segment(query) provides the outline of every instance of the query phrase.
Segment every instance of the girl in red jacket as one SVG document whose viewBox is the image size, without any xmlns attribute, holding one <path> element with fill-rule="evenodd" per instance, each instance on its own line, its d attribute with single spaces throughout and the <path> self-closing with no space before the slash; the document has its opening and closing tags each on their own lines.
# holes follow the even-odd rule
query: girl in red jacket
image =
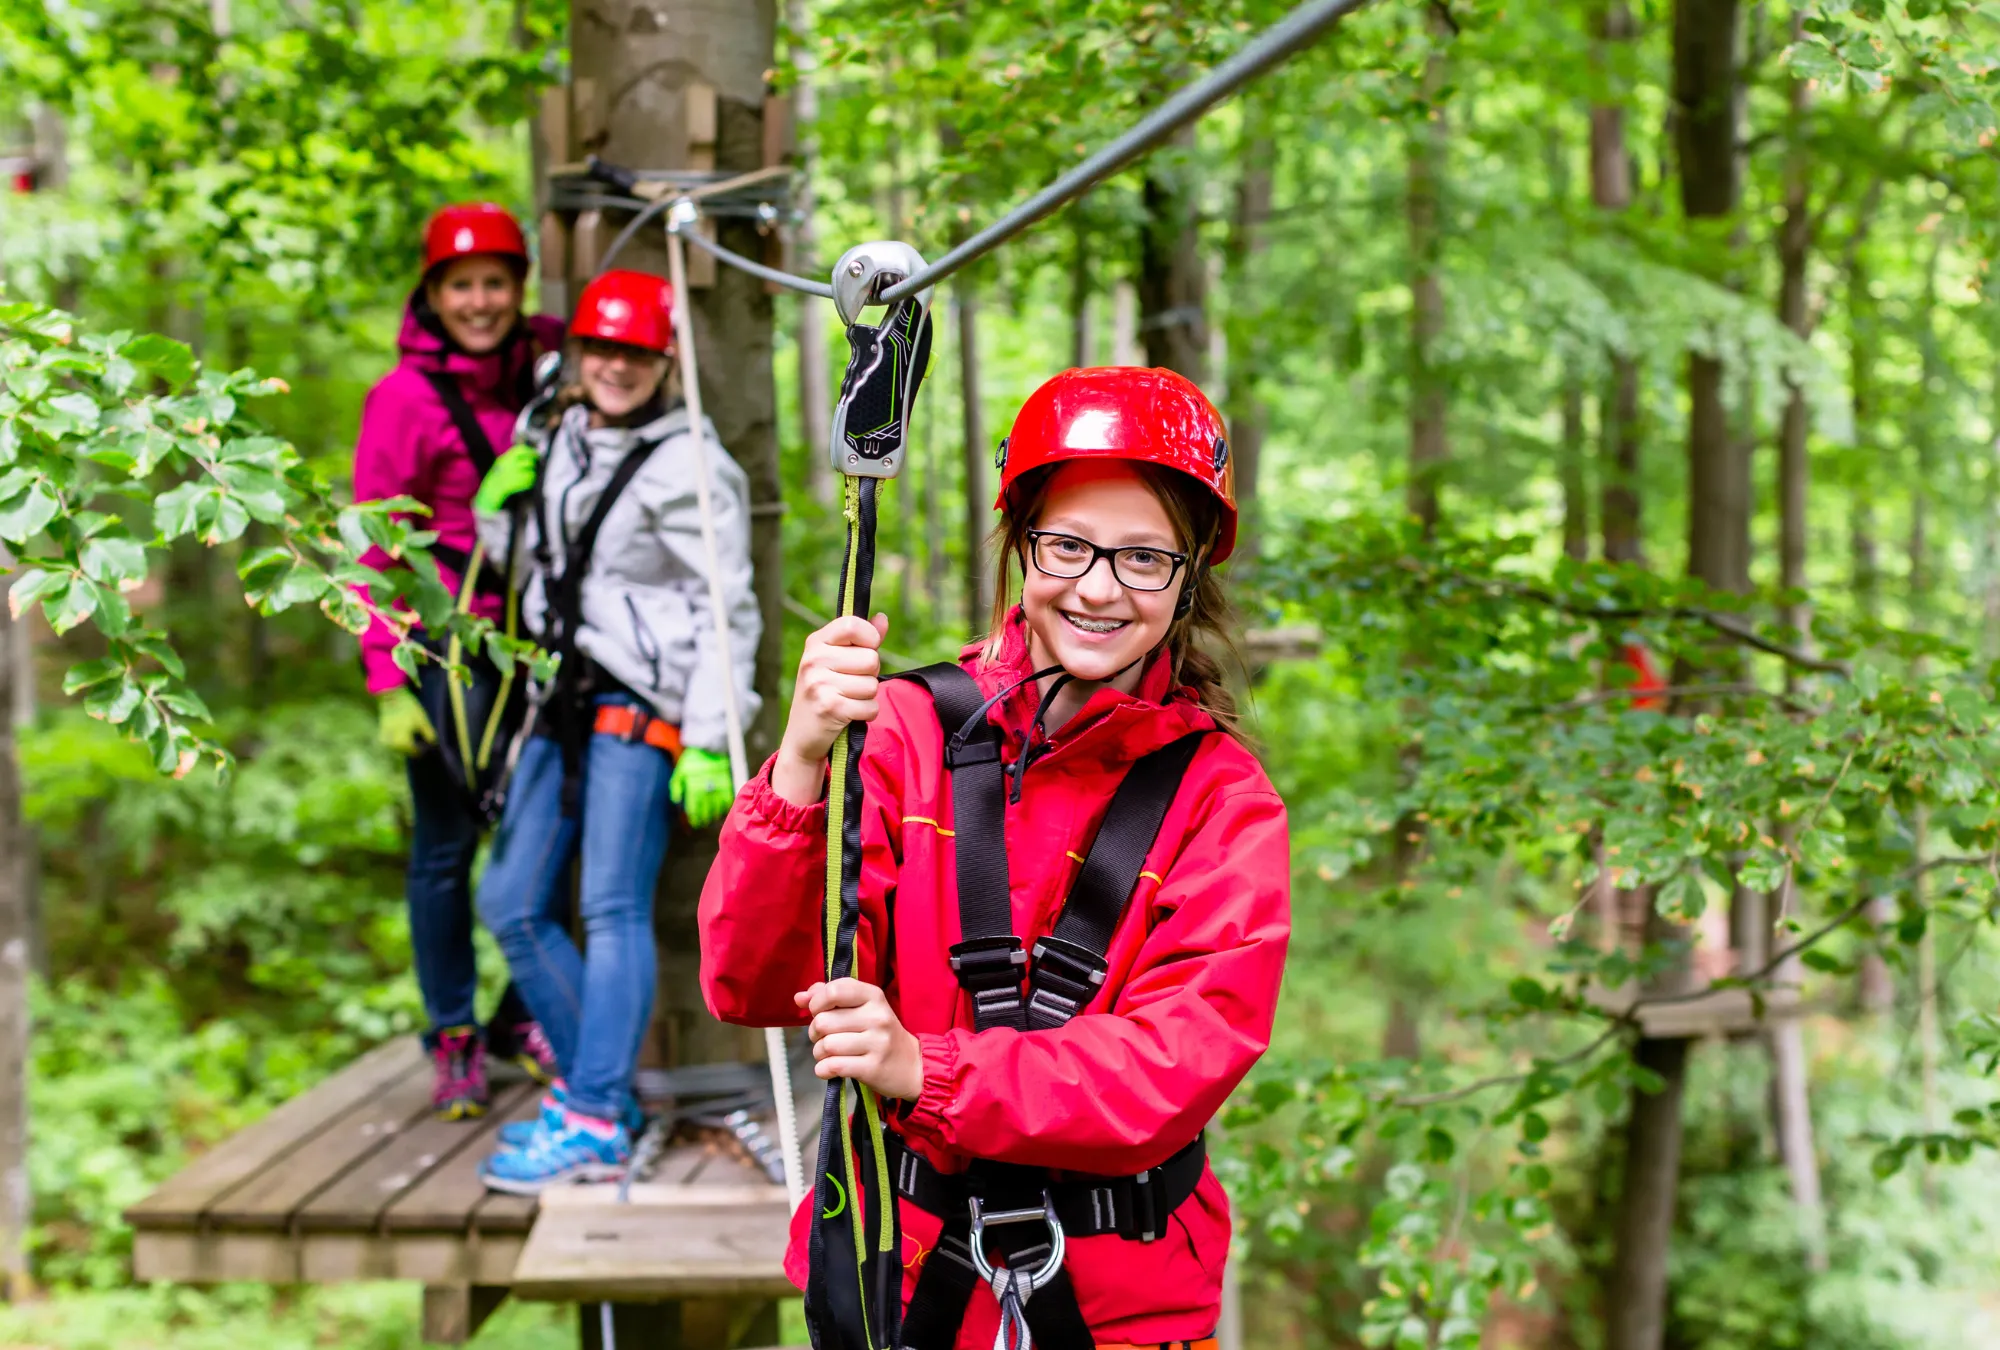
<svg viewBox="0 0 2000 1350">
<path fill-rule="evenodd" d="M 937 667 L 915 680 L 878 681 L 886 620 L 837 619 L 808 638 L 781 748 L 737 799 L 701 901 L 703 992 L 716 1015 L 742 1024 L 809 1024 L 819 1077 L 857 1079 L 890 1100 L 893 1178 L 901 1199 L 906 1345 L 915 1350 L 993 1345 L 999 1304 L 971 1268 L 969 1199 L 992 1211 L 1049 1201 L 1064 1231 L 1063 1272 L 1026 1302 L 1026 1318 L 1041 1349 L 1205 1343 L 1214 1335 L 1231 1228 L 1226 1197 L 1206 1162 L 1201 1131 L 1269 1042 L 1289 931 L 1289 850 L 1284 805 L 1251 752 L 1235 737 L 1232 701 L 1197 636 L 1221 639 L 1227 606 L 1213 569 L 1234 547 L 1236 516 L 1222 419 L 1195 385 L 1166 370 L 1100 368 L 1061 373 L 1029 397 L 1002 448 L 1000 573 L 993 631 L 961 660 L 968 683 Z M 849 721 L 871 722 L 862 759 L 860 918 L 854 978 L 823 983 L 820 915 L 825 876 L 825 757 Z M 1044 1262 L 1053 1236 L 1040 1221 L 986 1229 L 985 1255 L 1007 1266 Z M 1111 800 L 1135 765 L 1163 809 L 1140 829 Z M 1128 854 L 1108 908 L 1085 913 L 1090 870 L 1114 876 Z M 788 1270 L 803 1288 L 805 1209 L 796 1216 Z M 1004 607 L 1017 568 L 1021 603 Z"/>
</svg>

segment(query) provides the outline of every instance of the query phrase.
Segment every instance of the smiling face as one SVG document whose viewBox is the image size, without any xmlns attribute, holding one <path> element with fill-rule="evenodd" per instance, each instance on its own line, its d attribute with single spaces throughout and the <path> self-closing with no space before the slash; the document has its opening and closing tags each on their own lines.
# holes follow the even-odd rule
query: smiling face
<svg viewBox="0 0 2000 1350">
<path fill-rule="evenodd" d="M 644 406 L 659 388 L 667 370 L 667 357 L 642 348 L 596 339 L 586 339 L 581 342 L 578 365 L 579 380 L 591 405 L 602 418 L 614 420 L 624 417 Z"/>
<path fill-rule="evenodd" d="M 518 269 L 502 258 L 487 253 L 456 258 L 440 266 L 426 281 L 426 297 L 447 333 L 460 348 L 472 355 L 484 355 L 499 347 L 519 320 L 523 289 Z"/>
<path fill-rule="evenodd" d="M 1176 601 L 1191 569 L 1179 566 L 1164 590 L 1147 591 L 1120 582 L 1108 557 L 1093 558 L 1076 540 L 1105 549 L 1140 549 L 1122 564 L 1129 579 L 1145 584 L 1167 564 L 1162 555 L 1189 552 L 1189 542 L 1178 538 L 1167 509 L 1137 469 L 1123 463 L 1078 461 L 1056 468 L 1029 528 L 1069 538 L 1041 540 L 1044 562 L 1063 572 L 1089 567 L 1078 577 L 1051 576 L 1037 564 L 1034 540 L 1024 551 L 1022 604 L 1035 667 L 1059 664 L 1080 681 L 1103 682 L 1124 672 L 1134 686 L 1140 673 L 1137 663 L 1164 640 L 1173 621 Z"/>
</svg>

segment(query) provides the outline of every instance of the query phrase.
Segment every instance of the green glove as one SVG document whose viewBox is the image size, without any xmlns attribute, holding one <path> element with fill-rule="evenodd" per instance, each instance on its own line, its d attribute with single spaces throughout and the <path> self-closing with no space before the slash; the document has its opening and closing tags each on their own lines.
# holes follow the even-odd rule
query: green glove
<svg viewBox="0 0 2000 1350">
<path fill-rule="evenodd" d="M 406 756 L 414 756 L 436 741 L 436 732 L 428 715 L 414 692 L 405 684 L 378 696 L 378 738 L 381 744 Z"/>
<path fill-rule="evenodd" d="M 681 752 L 669 786 L 670 799 L 680 807 L 689 825 L 697 829 L 704 829 L 725 817 L 734 796 L 729 760 L 725 754 L 688 747 Z"/>
<path fill-rule="evenodd" d="M 498 456 L 480 484 L 472 503 L 476 512 L 495 513 L 503 510 L 510 499 L 533 486 L 539 467 L 539 456 L 536 450 L 527 445 L 518 445 Z"/>
</svg>

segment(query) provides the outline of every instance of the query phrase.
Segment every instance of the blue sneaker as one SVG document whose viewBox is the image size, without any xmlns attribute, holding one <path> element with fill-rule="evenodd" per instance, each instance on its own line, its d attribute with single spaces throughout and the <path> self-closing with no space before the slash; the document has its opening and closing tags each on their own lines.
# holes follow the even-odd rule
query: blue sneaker
<svg viewBox="0 0 2000 1350">
<path fill-rule="evenodd" d="M 512 1194 L 534 1195 L 551 1186 L 585 1182 L 613 1181 L 622 1177 L 632 1156 L 632 1136 L 622 1123 L 615 1126 L 612 1135 L 605 1139 L 564 1122 L 552 1130 L 537 1130 L 525 1148 L 495 1152 L 480 1167 L 480 1178 L 489 1189 Z"/>
<path fill-rule="evenodd" d="M 496 1138 L 501 1150 L 516 1150 L 527 1147 L 538 1132 L 559 1130 L 564 1122 L 566 1106 L 566 1093 L 562 1087 L 554 1086 L 541 1097 L 538 1115 L 533 1119 L 504 1123 L 496 1132 Z"/>
<path fill-rule="evenodd" d="M 554 1131 L 560 1129 L 564 1122 L 567 1101 L 566 1090 L 558 1084 L 542 1096 L 537 1117 L 530 1120 L 509 1122 L 500 1126 L 495 1134 L 501 1149 L 519 1149 L 527 1146 L 538 1131 Z M 646 1119 L 643 1109 L 636 1098 L 629 1099 L 619 1122 L 635 1140 L 644 1131 Z"/>
</svg>

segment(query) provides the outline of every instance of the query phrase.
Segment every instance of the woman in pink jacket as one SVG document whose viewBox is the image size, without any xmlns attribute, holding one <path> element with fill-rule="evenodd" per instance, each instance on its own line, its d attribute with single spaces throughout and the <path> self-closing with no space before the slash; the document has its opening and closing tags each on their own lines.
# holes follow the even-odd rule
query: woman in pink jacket
<svg viewBox="0 0 2000 1350">
<path fill-rule="evenodd" d="M 400 360 L 366 397 L 354 465 L 354 499 L 358 502 L 408 496 L 430 509 L 422 524 L 439 535 L 432 551 L 447 587 L 461 587 L 477 537 L 471 500 L 487 467 L 510 444 L 514 420 L 531 392 L 535 358 L 562 343 L 561 322 L 520 312 L 529 259 L 520 225 L 501 206 L 479 203 L 444 207 L 425 229 L 425 276 L 410 297 L 399 336 Z M 427 663 L 415 688 L 390 657 L 397 636 L 378 620 L 361 640 L 367 688 L 377 698 L 381 742 L 406 756 L 415 821 L 406 885 L 414 963 L 429 1023 L 424 1039 L 435 1065 L 434 1107 L 446 1120 L 478 1116 L 488 1100 L 483 1058 L 490 1048 L 542 1072 L 548 1058 L 545 1040 L 510 987 L 483 1035 L 475 1015 L 476 986 L 470 869 L 484 821 L 440 749 L 435 711 L 444 707 L 441 671 Z M 502 610 L 501 568 L 479 568 L 470 612 L 497 621 Z M 401 565 L 378 548 L 362 560 L 382 572 Z"/>
<path fill-rule="evenodd" d="M 1049 1284 L 1019 1307 L 1040 1350 L 1213 1350 L 1231 1225 L 1227 1198 L 1207 1161 L 1203 1129 L 1270 1041 L 1289 932 L 1289 846 L 1284 805 L 1249 747 L 1235 736 L 1232 700 L 1204 644 L 1222 639 L 1227 610 L 1216 569 L 1235 544 L 1236 516 L 1224 424 L 1200 389 L 1169 370 L 1067 370 L 1030 396 L 1001 447 L 1001 543 L 993 630 L 960 661 L 881 681 L 886 620 L 837 619 L 807 639 L 780 749 L 735 800 L 700 902 L 702 988 L 710 1009 L 730 1023 L 809 1026 L 819 1078 L 863 1082 L 887 1100 L 889 1173 L 900 1202 L 902 1327 L 886 1301 L 867 1320 L 885 1342 L 915 1350 L 969 1350 L 994 1344 L 1003 1309 L 988 1261 L 1026 1272 L 1048 1262 Z M 870 723 L 862 755 L 854 973 L 823 979 L 827 751 L 852 721 Z M 834 1210 L 809 1201 L 795 1216 L 787 1272 L 836 1319 L 860 1301 L 807 1266 L 811 1219 L 880 1211 L 833 1174 Z"/>
</svg>

